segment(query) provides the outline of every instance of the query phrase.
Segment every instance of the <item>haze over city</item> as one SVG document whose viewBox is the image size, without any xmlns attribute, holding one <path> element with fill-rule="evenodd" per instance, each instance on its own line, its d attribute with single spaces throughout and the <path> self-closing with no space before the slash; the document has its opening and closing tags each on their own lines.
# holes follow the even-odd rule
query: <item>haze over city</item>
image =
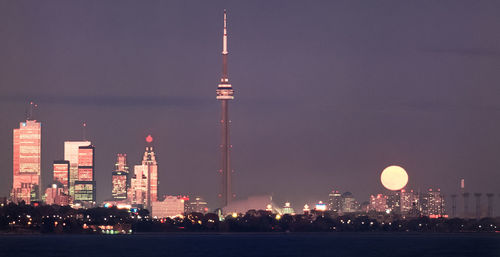
<svg viewBox="0 0 500 257">
<path fill-rule="evenodd" d="M 403 166 L 409 174 L 409 189 L 439 188 L 448 194 L 457 193 L 460 179 L 465 178 L 470 192 L 498 192 L 500 161 L 500 72 L 499 4 L 475 5 L 470 1 L 455 1 L 452 7 L 442 2 L 403 4 L 393 1 L 375 3 L 354 1 L 310 3 L 303 1 L 287 1 L 287 5 L 272 1 L 233 2 L 229 1 L 170 2 L 149 1 L 137 6 L 134 1 L 112 2 L 53 1 L 49 3 L 2 1 L 0 5 L 0 106 L 0 165 L 4 179 L 0 180 L 0 195 L 8 196 L 12 181 L 12 130 L 24 120 L 28 101 L 39 103 L 33 118 L 42 122 L 42 188 L 51 182 L 52 161 L 62 159 L 64 140 L 82 140 L 82 123 L 87 122 L 86 136 L 95 146 L 95 173 L 97 184 L 97 201 L 111 198 L 111 176 L 118 153 L 126 153 L 131 166 L 141 161 L 147 134 L 153 135 L 158 163 L 159 193 L 201 195 L 215 208 L 220 187 L 219 175 L 220 107 L 214 93 L 221 75 L 221 9 L 229 10 L 229 76 L 238 97 L 230 105 L 234 193 L 239 197 L 271 193 L 277 202 L 290 201 L 299 208 L 304 204 L 324 200 L 332 189 L 352 192 L 360 200 L 384 190 L 379 179 L 381 170 L 392 164 Z"/>
</svg>

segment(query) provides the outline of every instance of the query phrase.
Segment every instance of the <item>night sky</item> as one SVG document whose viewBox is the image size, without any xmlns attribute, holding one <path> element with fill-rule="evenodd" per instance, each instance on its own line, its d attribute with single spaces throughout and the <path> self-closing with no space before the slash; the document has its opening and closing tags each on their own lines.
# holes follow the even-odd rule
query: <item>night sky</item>
<svg viewBox="0 0 500 257">
<path fill-rule="evenodd" d="M 111 198 L 111 176 L 117 153 L 127 153 L 130 166 L 140 163 L 148 132 L 153 135 L 159 165 L 160 193 L 202 195 L 214 208 L 220 187 L 219 167 L 220 107 L 215 92 L 221 73 L 222 16 L 224 7 L 229 11 L 229 77 L 235 91 L 235 98 L 230 105 L 235 193 L 240 197 L 259 194 L 272 194 L 279 205 L 288 200 L 299 210 L 304 203 L 327 199 L 330 190 L 350 191 L 362 202 L 371 194 L 385 192 L 379 180 L 380 173 L 388 164 L 402 165 L 410 176 L 409 187 L 415 189 L 440 188 L 446 194 L 457 193 L 460 178 L 465 178 L 470 192 L 499 192 L 500 165 L 500 2 L 496 1 L 20 1 L 0 0 L 0 195 L 8 195 L 12 181 L 12 131 L 24 119 L 27 102 L 32 99 L 40 105 L 34 116 L 42 122 L 42 170 L 44 187 L 50 183 L 52 160 L 63 159 L 63 141 L 82 139 L 82 121 L 88 124 L 87 136 L 96 147 L 97 197 L 99 201 Z"/>
</svg>

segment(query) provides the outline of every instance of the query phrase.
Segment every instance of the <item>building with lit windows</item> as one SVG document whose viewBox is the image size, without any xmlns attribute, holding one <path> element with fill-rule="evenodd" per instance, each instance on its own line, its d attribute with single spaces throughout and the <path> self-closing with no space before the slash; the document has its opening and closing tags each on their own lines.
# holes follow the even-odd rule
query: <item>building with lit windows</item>
<svg viewBox="0 0 500 257">
<path fill-rule="evenodd" d="M 117 161 L 115 165 L 115 169 L 112 173 L 112 194 L 113 200 L 117 201 L 126 200 L 127 198 L 127 191 L 129 187 L 129 168 L 127 164 L 126 154 L 117 154 Z"/>
<path fill-rule="evenodd" d="M 46 189 L 45 194 L 45 203 L 49 205 L 55 204 L 57 205 L 64 206 L 69 205 L 71 201 L 70 196 L 65 193 L 65 189 L 64 188 L 60 182 L 56 182 Z"/>
<path fill-rule="evenodd" d="M 199 197 L 196 197 L 192 198 L 184 199 L 185 201 L 185 212 L 188 213 L 196 212 L 201 213 L 208 213 L 209 211 L 208 205 L 206 201 L 203 198 Z"/>
<path fill-rule="evenodd" d="M 387 199 L 387 209 L 388 209 L 393 213 L 400 213 L 401 211 L 401 195 L 400 191 L 391 191 L 386 195 Z"/>
<path fill-rule="evenodd" d="M 58 160 L 53 162 L 53 180 L 60 183 L 65 194 L 69 195 L 69 190 L 70 162 L 65 160 Z"/>
<path fill-rule="evenodd" d="M 82 204 L 83 206 L 88 207 L 95 205 L 96 201 L 96 184 L 94 170 L 94 162 L 95 148 L 92 144 L 87 146 L 78 146 L 78 179 L 74 183 L 74 195 L 73 200 Z"/>
<path fill-rule="evenodd" d="M 327 205 L 321 201 L 319 201 L 315 206 L 315 211 L 323 211 L 323 212 L 327 210 Z"/>
<path fill-rule="evenodd" d="M 328 210 L 334 212 L 341 212 L 342 208 L 342 195 L 339 191 L 335 190 L 331 190 L 333 191 L 329 193 L 328 206 Z"/>
<path fill-rule="evenodd" d="M 28 120 L 20 123 L 19 128 L 13 130 L 13 184 L 11 192 L 11 200 L 16 203 L 23 201 L 28 204 L 32 201 L 40 199 L 41 169 L 41 123 L 34 120 Z"/>
<path fill-rule="evenodd" d="M 148 135 L 146 139 L 147 144 L 146 149 L 144 153 L 142 163 L 134 166 L 134 172 L 131 177 L 130 187 L 127 193 L 128 200 L 131 204 L 140 205 L 144 206 L 144 208 L 150 209 L 153 202 L 157 202 L 158 192 L 158 165 L 152 144 L 153 140 L 152 136 Z"/>
<path fill-rule="evenodd" d="M 342 212 L 345 213 L 350 213 L 357 212 L 359 208 L 359 204 L 358 203 L 351 192 L 346 192 L 342 194 Z"/>
<path fill-rule="evenodd" d="M 68 161 L 70 162 L 69 189 L 69 193 L 74 199 L 74 189 L 75 181 L 77 181 L 78 180 L 79 172 L 78 164 L 79 160 L 79 147 L 82 146 L 87 146 L 91 145 L 91 141 L 65 141 L 64 144 L 64 160 Z"/>
<path fill-rule="evenodd" d="M 282 213 L 285 214 L 295 215 L 295 211 L 294 210 L 291 206 L 290 202 L 286 202 L 285 205 L 282 210 Z"/>
<path fill-rule="evenodd" d="M 376 196 L 372 195 L 371 194 L 370 199 L 369 210 L 371 211 L 380 212 L 384 212 L 388 209 L 387 200 L 388 197 L 382 194 L 377 194 Z"/>
<path fill-rule="evenodd" d="M 444 197 L 440 191 L 440 189 L 436 190 L 430 189 L 426 192 L 422 193 L 421 198 L 420 197 L 421 202 L 420 206 L 422 215 L 431 217 L 432 218 L 443 217 L 447 217 L 445 209 L 445 202 Z"/>
<path fill-rule="evenodd" d="M 171 218 L 183 215 L 184 213 L 185 206 L 184 205 L 184 199 L 174 196 L 166 196 L 164 200 L 162 201 L 156 201 L 152 202 L 152 212 L 151 212 L 153 217 L 162 218 L 170 217 Z"/>
<path fill-rule="evenodd" d="M 75 181 L 74 190 L 74 199 L 73 197 L 74 202 L 79 203 L 86 207 L 90 207 L 94 205 L 95 203 L 95 182 L 93 181 Z"/>
<path fill-rule="evenodd" d="M 303 214 L 305 215 L 309 215 L 310 213 L 310 208 L 308 204 L 305 204 L 303 208 Z"/>
<path fill-rule="evenodd" d="M 401 213 L 405 214 L 417 211 L 419 211 L 420 207 L 420 205 L 419 194 L 413 190 L 408 190 L 402 189 L 400 193 L 400 195 Z"/>
</svg>

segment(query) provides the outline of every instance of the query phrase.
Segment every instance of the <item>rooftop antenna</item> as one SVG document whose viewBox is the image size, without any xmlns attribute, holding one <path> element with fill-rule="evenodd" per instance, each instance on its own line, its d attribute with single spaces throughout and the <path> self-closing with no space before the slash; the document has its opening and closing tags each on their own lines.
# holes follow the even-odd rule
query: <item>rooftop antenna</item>
<svg viewBox="0 0 500 257">
<path fill-rule="evenodd" d="M 28 109 L 26 116 L 26 119 L 29 120 L 33 120 L 33 117 L 34 109 L 38 107 L 38 105 L 32 101 L 30 101 Z"/>
<path fill-rule="evenodd" d="M 85 141 L 87 140 L 86 135 L 86 127 L 87 125 L 85 121 L 84 121 L 82 125 L 82 130 L 83 140 Z"/>
</svg>

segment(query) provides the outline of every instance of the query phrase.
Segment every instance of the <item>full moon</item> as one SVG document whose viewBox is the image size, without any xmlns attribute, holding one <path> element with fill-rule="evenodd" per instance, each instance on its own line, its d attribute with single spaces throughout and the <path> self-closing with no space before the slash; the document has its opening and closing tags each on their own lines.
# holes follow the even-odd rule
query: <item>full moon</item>
<svg viewBox="0 0 500 257">
<path fill-rule="evenodd" d="M 385 188 L 394 191 L 400 190 L 405 187 L 408 181 L 408 177 L 407 173 L 402 167 L 393 165 L 386 168 L 382 171 L 381 176 L 381 182 Z"/>
</svg>

